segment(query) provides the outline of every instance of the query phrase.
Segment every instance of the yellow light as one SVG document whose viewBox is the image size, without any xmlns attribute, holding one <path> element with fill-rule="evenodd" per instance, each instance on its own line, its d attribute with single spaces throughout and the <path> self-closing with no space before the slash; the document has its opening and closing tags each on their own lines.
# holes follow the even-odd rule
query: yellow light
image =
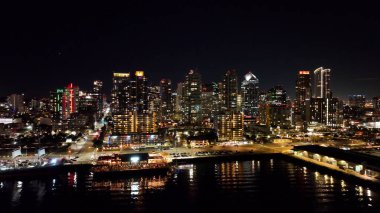
<svg viewBox="0 0 380 213">
<path fill-rule="evenodd" d="M 129 77 L 130 75 L 130 73 L 114 73 L 113 76 L 116 77 Z"/>
<path fill-rule="evenodd" d="M 141 77 L 144 76 L 144 71 L 136 71 L 135 74 L 135 76 Z"/>
</svg>

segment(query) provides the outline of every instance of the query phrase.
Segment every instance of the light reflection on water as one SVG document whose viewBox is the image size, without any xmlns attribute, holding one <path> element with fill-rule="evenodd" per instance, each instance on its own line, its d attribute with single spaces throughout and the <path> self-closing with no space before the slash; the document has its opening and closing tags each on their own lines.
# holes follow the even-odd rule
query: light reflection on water
<svg viewBox="0 0 380 213">
<path fill-rule="evenodd" d="M 49 210 L 56 208 L 64 209 L 68 208 L 65 204 L 66 200 L 84 207 L 93 208 L 95 212 L 105 208 L 121 207 L 132 210 L 165 210 L 169 212 L 178 210 L 177 206 L 189 205 L 193 207 L 181 210 L 185 212 L 200 211 L 195 207 L 211 203 L 216 199 L 227 207 L 219 209 L 223 212 L 230 208 L 229 204 L 233 203 L 243 209 L 252 205 L 262 208 L 280 208 L 284 210 L 291 210 L 296 204 L 300 210 L 319 208 L 315 211 L 334 211 L 341 208 L 362 208 L 379 209 L 379 197 L 378 192 L 369 187 L 353 183 L 343 177 L 339 177 L 277 159 L 267 159 L 265 160 L 237 161 L 229 161 L 217 163 L 213 162 L 184 165 L 180 167 L 172 175 L 151 176 L 121 177 L 102 179 L 98 179 L 91 173 L 85 173 L 69 172 L 62 176 L 46 179 L 18 181 L 0 181 L 0 206 L 5 206 L 10 210 L 23 211 L 31 208 Z M 267 204 L 273 201 L 277 201 L 277 206 Z M 171 203 L 170 208 L 166 204 L 169 199 Z"/>
</svg>

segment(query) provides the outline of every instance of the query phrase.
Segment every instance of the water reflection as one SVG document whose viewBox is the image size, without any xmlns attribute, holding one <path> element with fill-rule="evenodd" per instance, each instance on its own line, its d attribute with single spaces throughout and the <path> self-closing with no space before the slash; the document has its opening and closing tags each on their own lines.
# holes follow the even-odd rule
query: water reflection
<svg viewBox="0 0 380 213">
<path fill-rule="evenodd" d="M 82 173 L 70 172 L 58 177 L 47 179 L 40 179 L 29 181 L 0 181 L 0 207 L 11 206 L 10 211 L 14 207 L 23 207 L 27 211 L 35 205 L 42 206 L 44 211 L 60 208 L 64 209 L 69 208 L 62 200 L 69 200 L 74 203 L 86 207 L 91 206 L 96 211 L 100 205 L 103 209 L 116 208 L 122 206 L 130 210 L 141 209 L 139 210 L 150 209 L 160 211 L 165 211 L 169 208 L 166 201 L 171 200 L 172 212 L 187 206 L 199 206 L 212 203 L 216 200 L 228 207 L 231 202 L 236 209 L 253 206 L 263 208 L 270 208 L 281 207 L 284 211 L 291 210 L 296 206 L 301 209 L 311 210 L 317 206 L 322 206 L 321 211 L 332 211 L 341 206 L 359 208 L 379 209 L 379 194 L 371 188 L 363 186 L 330 174 L 276 159 L 268 159 L 264 160 L 234 161 L 215 163 L 208 163 L 190 164 L 179 166 L 177 171 L 171 175 L 155 176 L 121 176 L 102 179 L 96 178 L 90 173 Z M 282 201 L 274 207 L 270 206 L 274 200 Z M 216 210 L 215 204 L 210 210 Z M 186 208 L 184 212 L 192 210 Z M 200 209 L 191 209 L 195 212 Z"/>
</svg>

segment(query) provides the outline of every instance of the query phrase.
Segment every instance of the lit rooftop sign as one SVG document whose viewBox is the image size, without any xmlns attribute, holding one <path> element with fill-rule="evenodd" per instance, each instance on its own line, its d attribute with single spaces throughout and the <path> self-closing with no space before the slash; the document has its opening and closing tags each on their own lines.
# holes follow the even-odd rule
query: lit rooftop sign
<svg viewBox="0 0 380 213">
<path fill-rule="evenodd" d="M 136 71 L 135 74 L 135 76 L 140 77 L 144 76 L 144 71 Z"/>
<path fill-rule="evenodd" d="M 130 73 L 114 73 L 113 76 L 116 77 L 129 77 L 130 75 Z"/>
</svg>

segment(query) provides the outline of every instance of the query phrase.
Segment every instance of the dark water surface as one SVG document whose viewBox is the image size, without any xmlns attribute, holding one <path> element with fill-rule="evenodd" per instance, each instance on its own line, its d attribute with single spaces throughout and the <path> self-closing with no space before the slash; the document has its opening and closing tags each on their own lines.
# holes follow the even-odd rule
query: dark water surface
<svg viewBox="0 0 380 213">
<path fill-rule="evenodd" d="M 107 179 L 99 179 L 88 173 L 79 173 L 71 172 L 55 178 L 28 180 L 0 181 L 0 212 L 123 212 L 272 212 L 276 211 L 287 212 L 380 212 L 380 206 L 379 189 L 372 186 L 368 187 L 339 175 L 334 175 L 281 159 L 268 159 L 258 160 L 196 163 L 187 165 L 168 176 L 122 177 Z"/>
</svg>

